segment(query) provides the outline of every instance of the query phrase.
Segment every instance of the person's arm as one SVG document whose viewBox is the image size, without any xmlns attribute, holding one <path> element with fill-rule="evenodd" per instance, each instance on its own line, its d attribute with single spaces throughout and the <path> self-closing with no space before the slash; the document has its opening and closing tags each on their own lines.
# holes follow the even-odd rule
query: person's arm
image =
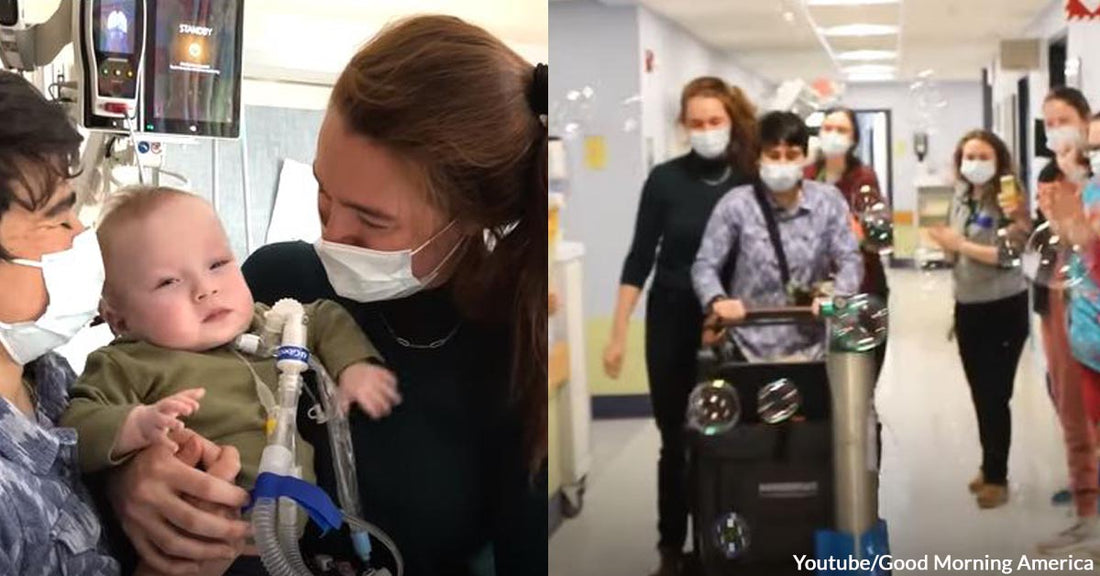
<svg viewBox="0 0 1100 576">
<path fill-rule="evenodd" d="M 738 188 L 723 197 L 714 209 L 708 221 L 701 243 L 691 270 L 693 285 L 697 297 L 705 311 L 712 303 L 727 296 L 720 274 L 729 257 L 730 253 L 740 237 L 741 225 L 735 203 Z"/>
<path fill-rule="evenodd" d="M 158 442 L 165 442 L 174 450 L 178 450 L 178 446 L 167 437 L 167 431 L 182 429 L 184 424 L 180 418 L 193 414 L 199 407 L 199 401 L 205 393 L 205 389 L 195 388 L 173 394 L 154 403 L 140 405 L 130 410 L 120 427 L 117 438 L 111 450 L 110 456 L 114 461 L 123 458 L 133 452 Z"/>
<path fill-rule="evenodd" d="M 651 272 L 655 261 L 656 251 L 662 235 L 662 205 L 658 172 L 654 171 L 648 178 L 643 188 L 635 225 L 634 236 L 628 253 L 624 261 L 612 324 L 611 334 L 604 351 L 604 371 L 610 378 L 617 378 L 621 370 L 627 338 L 629 322 L 647 279 Z"/>
<path fill-rule="evenodd" d="M 70 392 L 70 404 L 59 420 L 59 425 L 76 429 L 80 441 L 76 445 L 81 472 L 92 473 L 118 465 L 125 461 L 124 455 L 116 452 L 115 447 L 125 424 L 135 408 L 142 406 L 140 395 L 133 389 L 136 382 L 135 375 L 118 363 L 106 349 L 99 349 L 88 356 L 84 371 Z"/>
<path fill-rule="evenodd" d="M 338 378 L 345 368 L 355 363 L 370 361 L 383 364 L 380 353 L 368 340 L 362 330 L 348 312 L 339 304 L 330 300 L 319 300 L 305 305 L 306 314 L 309 318 L 308 345 L 312 353 L 316 355 L 333 378 Z"/>
<path fill-rule="evenodd" d="M 825 237 L 827 244 L 827 253 L 836 267 L 835 291 L 836 295 L 850 295 L 858 293 L 864 271 L 863 260 L 856 237 L 849 224 L 848 217 L 849 213 L 847 203 L 839 196 L 830 202 L 831 215 Z"/>
<path fill-rule="evenodd" d="M 204 567 L 234 558 L 244 546 L 244 539 L 251 531 L 250 525 L 233 516 L 249 501 L 248 493 L 231 483 L 240 468 L 239 453 L 232 447 L 218 447 L 189 429 L 173 433 L 173 440 L 182 448 L 175 454 L 165 445 L 154 445 L 139 452 L 126 464 L 112 472 L 106 483 L 108 498 L 124 532 L 145 564 L 156 571 L 173 575 L 211 573 Z M 201 462 L 207 472 L 194 468 Z"/>
<path fill-rule="evenodd" d="M 26 567 L 22 566 L 22 553 L 25 548 L 25 528 L 21 523 L 19 514 L 14 505 L 12 498 L 3 496 L 0 500 L 0 574 L 21 574 L 26 571 Z M 0 483 L 0 496 L 10 494 L 8 486 Z"/>
</svg>

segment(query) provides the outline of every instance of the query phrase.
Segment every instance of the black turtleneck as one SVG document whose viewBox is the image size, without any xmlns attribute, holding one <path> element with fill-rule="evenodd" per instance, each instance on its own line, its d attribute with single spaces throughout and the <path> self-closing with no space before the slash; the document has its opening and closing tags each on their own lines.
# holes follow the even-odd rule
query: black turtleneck
<svg viewBox="0 0 1100 576">
<path fill-rule="evenodd" d="M 690 271 L 711 213 L 718 200 L 732 188 L 751 182 L 751 176 L 743 174 L 725 159 L 714 161 L 704 159 L 693 152 L 656 166 L 652 171 L 644 186 L 637 217 L 633 242 L 624 264 L 621 279 L 622 284 L 643 287 L 656 261 L 656 273 L 654 285 L 673 290 L 692 290 Z"/>
<path fill-rule="evenodd" d="M 312 246 L 299 241 L 265 246 L 250 256 L 242 268 L 256 301 L 270 303 L 287 296 L 306 303 L 320 298 L 335 300 L 346 308 L 396 374 L 403 401 L 389 416 L 374 421 L 356 409 L 350 420 L 364 518 L 382 528 L 396 541 L 404 556 L 406 576 L 445 576 L 474 574 L 473 559 L 480 551 L 493 550 L 497 576 L 536 574 L 546 572 L 545 471 L 532 483 L 520 448 L 520 413 L 509 404 L 510 337 L 506 326 L 485 324 L 461 317 L 446 287 L 427 291 L 399 300 L 368 303 L 355 302 L 336 295 Z M 305 417 L 306 405 L 299 410 L 298 426 L 302 436 L 314 446 L 317 482 L 336 499 L 335 480 L 326 428 Z M 348 536 L 337 534 L 321 537 L 311 528 L 301 544 L 306 555 L 324 553 L 340 558 L 350 556 Z M 434 349 L 409 348 L 398 343 L 398 337 L 421 345 L 442 339 L 453 332 L 446 344 Z"/>
</svg>

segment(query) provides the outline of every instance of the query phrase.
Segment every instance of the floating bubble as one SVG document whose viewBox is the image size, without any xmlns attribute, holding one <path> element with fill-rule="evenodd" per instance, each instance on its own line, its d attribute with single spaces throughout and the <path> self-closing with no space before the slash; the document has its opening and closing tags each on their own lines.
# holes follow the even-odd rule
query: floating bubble
<svg viewBox="0 0 1100 576">
<path fill-rule="evenodd" d="M 620 101 L 619 114 L 621 118 L 620 124 L 623 131 L 627 133 L 636 132 L 641 126 L 641 109 L 643 98 L 640 94 L 635 94 Z"/>
<path fill-rule="evenodd" d="M 762 421 L 771 424 L 777 424 L 786 421 L 797 412 L 801 404 L 801 395 L 794 383 L 790 379 L 784 378 L 770 383 L 762 387 L 758 393 L 758 413 Z"/>
<path fill-rule="evenodd" d="M 563 101 L 553 101 L 549 117 L 550 129 L 552 133 L 568 140 L 579 138 L 586 130 L 590 129 L 592 122 L 592 111 L 597 94 L 595 89 L 587 85 L 581 88 L 567 90 Z"/>
<path fill-rule="evenodd" d="M 747 522 L 741 515 L 732 512 L 726 514 L 718 519 L 715 524 L 715 538 L 718 550 L 727 559 L 732 560 L 736 559 L 745 553 L 751 544 L 750 530 Z"/>
<path fill-rule="evenodd" d="M 1003 227 L 997 230 L 996 237 L 996 243 L 999 267 L 1008 269 L 1022 266 L 1022 254 L 1026 246 L 1027 239 L 1023 233 L 1012 227 Z"/>
<path fill-rule="evenodd" d="M 888 331 L 888 308 L 878 297 L 864 294 L 848 297 L 839 297 L 833 300 L 831 330 L 834 346 L 846 351 L 859 352 L 869 351 L 880 345 L 885 341 Z"/>
<path fill-rule="evenodd" d="M 723 433 L 733 428 L 740 419 L 741 411 L 740 402 L 736 391 L 730 384 L 723 380 L 715 380 L 698 384 L 689 397 L 687 411 L 687 421 L 689 426 L 705 435 L 711 436 Z"/>
<path fill-rule="evenodd" d="M 1064 245 L 1059 235 L 1055 233 L 1049 222 L 1044 222 L 1037 227 L 1028 239 L 1021 257 L 1021 268 L 1026 277 L 1034 284 L 1049 288 L 1063 288 L 1070 272 L 1069 260 L 1068 256 L 1072 253 L 1072 247 Z"/>
<path fill-rule="evenodd" d="M 863 185 L 860 189 L 853 201 L 858 220 L 863 230 L 864 244 L 882 255 L 887 255 L 893 253 L 893 223 L 891 211 L 878 191 L 867 185 Z"/>
</svg>

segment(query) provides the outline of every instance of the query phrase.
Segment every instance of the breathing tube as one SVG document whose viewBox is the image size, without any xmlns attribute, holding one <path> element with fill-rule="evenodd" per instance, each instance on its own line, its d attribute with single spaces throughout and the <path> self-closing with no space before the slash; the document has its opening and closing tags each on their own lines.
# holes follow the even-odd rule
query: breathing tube
<svg viewBox="0 0 1100 576">
<path fill-rule="evenodd" d="M 362 561 L 369 567 L 372 550 L 371 536 L 388 549 L 396 564 L 396 576 L 403 576 L 403 559 L 395 543 L 378 527 L 362 519 L 351 437 L 347 417 L 339 408 L 336 385 L 321 363 L 312 357 L 307 348 L 307 319 L 302 305 L 293 299 L 282 299 L 266 313 L 262 335 L 246 334 L 237 339 L 235 347 L 242 352 L 263 356 L 275 356 L 279 374 L 273 409 L 268 412 L 268 443 L 262 454 L 253 499 L 251 522 L 262 562 L 271 576 L 313 576 L 298 547 L 298 507 L 302 506 L 323 530 L 335 529 L 345 522 L 349 525 L 355 550 Z M 301 480 L 301 468 L 296 464 L 297 412 L 299 397 L 303 388 L 302 373 L 311 369 L 316 373 L 320 393 L 322 414 L 309 414 L 327 426 L 337 483 L 340 508 L 336 507 L 322 489 Z M 391 576 L 385 568 L 372 571 L 376 576 Z"/>
</svg>

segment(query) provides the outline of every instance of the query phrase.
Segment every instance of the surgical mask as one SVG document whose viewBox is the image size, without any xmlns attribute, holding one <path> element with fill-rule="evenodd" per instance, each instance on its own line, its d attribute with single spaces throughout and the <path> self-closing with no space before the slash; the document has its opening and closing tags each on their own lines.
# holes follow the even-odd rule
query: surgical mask
<svg viewBox="0 0 1100 576">
<path fill-rule="evenodd" d="M 417 248 L 391 252 L 375 250 L 327 241 L 322 238 L 315 243 L 315 249 L 325 269 L 329 281 L 338 295 L 359 302 L 369 302 L 398 299 L 417 293 L 436 279 L 440 270 L 459 248 L 463 242 L 458 242 L 429 274 L 422 278 L 415 277 L 412 268 L 412 258 L 454 225 L 453 221 Z"/>
<path fill-rule="evenodd" d="M 730 139 L 730 131 L 729 127 L 723 127 L 710 130 L 698 130 L 690 132 L 691 148 L 700 156 L 707 159 L 717 159 L 721 157 L 726 153 Z"/>
<path fill-rule="evenodd" d="M 43 255 L 40 261 L 13 259 L 10 263 L 41 268 L 49 301 L 46 310 L 37 320 L 14 323 L 0 323 L 0 344 L 17 364 L 24 365 L 71 340 L 97 313 L 103 287 L 105 274 L 98 243 L 94 232 L 90 229 L 74 236 L 71 249 Z"/>
<path fill-rule="evenodd" d="M 820 136 L 820 148 L 823 154 L 828 157 L 844 156 L 852 146 L 852 142 L 851 138 L 838 132 L 830 131 L 823 131 Z"/>
<path fill-rule="evenodd" d="M 1093 150 L 1088 153 L 1088 157 L 1093 177 L 1100 177 L 1100 149 L 1096 149 L 1098 150 Z"/>
<path fill-rule="evenodd" d="M 961 163 L 960 170 L 961 175 L 969 182 L 974 185 L 979 186 L 986 184 L 992 179 L 996 172 L 995 162 L 987 160 L 965 160 Z"/>
<path fill-rule="evenodd" d="M 802 164 L 781 162 L 763 162 L 760 167 L 760 177 L 768 188 L 774 192 L 786 192 L 793 189 L 803 179 L 803 169 Z"/>
<path fill-rule="evenodd" d="M 1047 130 L 1046 134 L 1047 140 L 1047 148 L 1057 153 L 1068 147 L 1073 147 L 1080 148 L 1083 141 L 1082 131 L 1076 127 L 1068 125 Z"/>
</svg>

